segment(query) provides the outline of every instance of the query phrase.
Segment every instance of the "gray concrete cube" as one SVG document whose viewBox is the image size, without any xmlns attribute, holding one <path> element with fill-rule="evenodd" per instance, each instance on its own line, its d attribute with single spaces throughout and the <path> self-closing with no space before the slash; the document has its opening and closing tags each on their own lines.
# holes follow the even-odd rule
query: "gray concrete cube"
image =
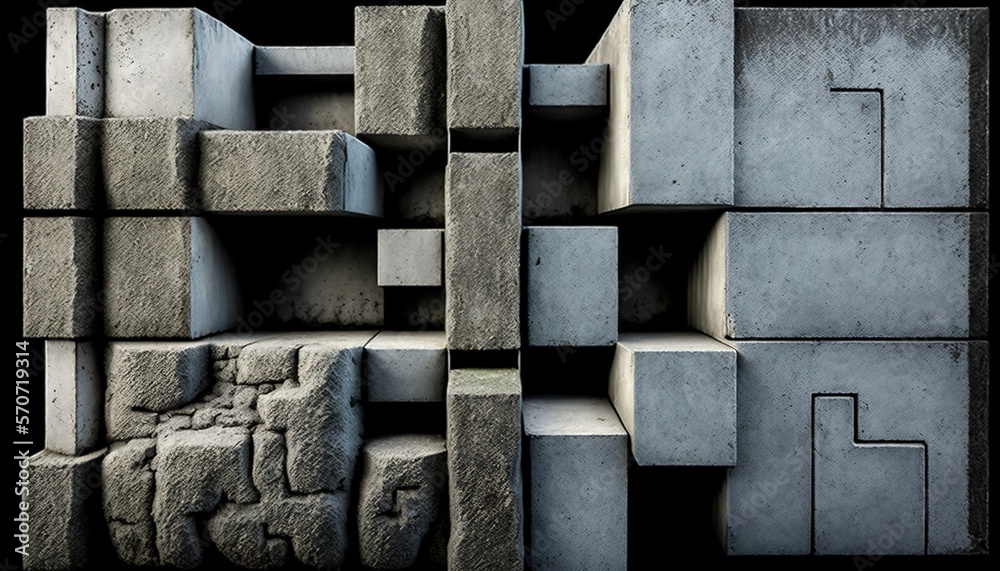
<svg viewBox="0 0 1000 571">
<path fill-rule="evenodd" d="M 69 117 L 36 117 L 24 119 L 24 170 L 23 174 L 24 194 L 24 208 L 30 210 L 89 210 L 98 207 L 94 195 L 98 192 L 100 159 L 101 122 L 87 117 L 73 116 Z"/>
<path fill-rule="evenodd" d="M 100 370 L 100 359 L 92 343 L 86 342 L 47 340 L 45 344 L 45 383 L 46 389 L 45 410 L 45 445 L 47 450 L 73 456 L 79 456 L 94 450 L 102 440 L 103 397 Z"/>
<path fill-rule="evenodd" d="M 446 340 L 444 332 L 428 331 L 398 332 L 382 331 L 365 346 L 364 376 L 368 386 L 367 401 L 372 402 L 444 402 L 447 382 L 447 363 Z"/>
<path fill-rule="evenodd" d="M 380 229 L 378 233 L 378 285 L 382 287 L 399 286 L 441 286 L 443 281 L 443 247 L 444 231 L 436 229 L 406 229 L 402 230 Z"/>
<path fill-rule="evenodd" d="M 77 8 L 47 8 L 46 13 L 46 116 L 82 116 L 100 118 L 104 116 L 105 98 L 104 82 L 105 56 L 105 14 L 88 12 Z"/>
<path fill-rule="evenodd" d="M 96 285 L 100 279 L 97 256 L 98 225 L 94 219 L 77 217 L 24 218 L 24 279 L 23 283 L 24 335 L 28 337 L 73 339 L 91 336 L 96 332 L 96 315 L 100 308 Z"/>
</svg>

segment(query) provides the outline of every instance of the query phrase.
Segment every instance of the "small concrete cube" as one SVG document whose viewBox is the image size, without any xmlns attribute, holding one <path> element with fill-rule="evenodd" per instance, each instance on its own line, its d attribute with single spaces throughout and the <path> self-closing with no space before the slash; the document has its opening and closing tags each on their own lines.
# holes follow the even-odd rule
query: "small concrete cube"
<svg viewBox="0 0 1000 571">
<path fill-rule="evenodd" d="M 447 355 L 445 333 L 435 331 L 424 331 L 402 332 L 382 331 L 365 346 L 364 376 L 368 386 L 367 401 L 372 402 L 444 402 L 447 382 Z"/>
<path fill-rule="evenodd" d="M 99 118 L 104 117 L 105 14 L 94 13 L 75 8 L 47 8 L 46 13 L 46 116 L 81 116 Z"/>
<path fill-rule="evenodd" d="M 259 76 L 293 76 L 324 77 L 353 76 L 355 72 L 355 46 L 319 46 L 285 47 L 255 46 L 254 50 L 255 64 L 255 74 Z"/>
<path fill-rule="evenodd" d="M 99 181 L 101 124 L 99 120 L 79 116 L 26 118 L 24 122 L 24 171 L 23 175 L 24 193 L 24 208 L 30 210 L 89 210 L 97 207 L 95 198 Z"/>
<path fill-rule="evenodd" d="M 435 229 L 408 229 L 404 230 L 380 229 L 378 233 L 378 285 L 382 287 L 399 286 L 441 286 L 443 282 L 443 245 L 444 231 Z"/>
<path fill-rule="evenodd" d="M 598 115 L 605 110 L 608 102 L 608 77 L 609 65 L 603 64 L 554 65 L 550 64 L 533 64 L 527 66 L 528 84 L 528 104 L 532 110 L 546 118 L 554 120 L 574 120 Z"/>
<path fill-rule="evenodd" d="M 100 307 L 96 286 L 101 277 L 97 257 L 98 228 L 96 220 L 82 217 L 61 217 L 57 218 L 24 218 L 24 279 L 23 284 L 24 336 L 55 339 L 74 339 L 88 337 L 96 333 L 96 317 Z"/>
<path fill-rule="evenodd" d="M 620 335 L 610 373 L 609 396 L 631 437 L 632 452 L 639 466 L 734 466 L 737 460 L 736 403 L 736 350 L 699 333 L 634 333 Z"/>
<path fill-rule="evenodd" d="M 92 343 L 54 340 L 46 340 L 45 345 L 45 382 L 47 397 L 45 401 L 45 446 L 47 450 L 73 456 L 83 455 L 97 448 L 102 439 L 103 393 L 99 367 L 100 359 Z"/>
</svg>

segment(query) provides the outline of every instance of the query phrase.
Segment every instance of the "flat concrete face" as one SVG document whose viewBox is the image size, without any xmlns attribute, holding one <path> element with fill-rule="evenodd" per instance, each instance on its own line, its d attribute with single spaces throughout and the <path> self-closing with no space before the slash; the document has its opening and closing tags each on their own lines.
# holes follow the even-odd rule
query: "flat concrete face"
<svg viewBox="0 0 1000 571">
<path fill-rule="evenodd" d="M 45 369 L 46 389 L 45 412 L 45 446 L 47 450 L 66 455 L 77 456 L 94 450 L 102 440 L 103 397 L 99 369 L 99 357 L 92 343 L 79 343 L 72 341 L 59 341 L 47 340 L 45 344 Z"/>
<path fill-rule="evenodd" d="M 320 213 L 343 213 L 382 216 L 382 194 L 372 149 L 351 136 L 340 131 L 243 131 L 214 131 L 203 133 L 200 138 L 201 150 L 200 182 L 205 210 L 214 212 L 305 214 Z"/>
<path fill-rule="evenodd" d="M 755 8 L 735 10 L 738 44 L 736 48 L 736 205 L 748 206 L 795 207 L 987 207 L 986 127 L 988 12 L 984 9 L 910 10 L 789 9 Z"/>
<path fill-rule="evenodd" d="M 24 278 L 23 283 L 24 337 L 73 339 L 87 337 L 96 333 L 96 317 L 100 307 L 96 285 L 100 278 L 97 256 L 98 225 L 95 219 L 76 217 L 24 218 Z"/>
<path fill-rule="evenodd" d="M 443 286 L 443 245 L 444 231 L 433 229 L 409 229 L 403 230 L 381 229 L 378 232 L 378 283 L 380 287 L 401 286 Z"/>
<path fill-rule="evenodd" d="M 95 195 L 99 178 L 99 153 L 101 133 L 101 121 L 84 117 L 36 117 L 24 119 L 24 166 L 23 177 L 25 210 L 88 210 L 96 207 Z"/>
<path fill-rule="evenodd" d="M 368 385 L 367 401 L 372 402 L 444 402 L 447 382 L 447 358 L 445 334 L 441 332 L 427 331 L 401 332 L 382 331 L 365 346 L 364 376 Z"/>
<path fill-rule="evenodd" d="M 609 396 L 631 437 L 632 451 L 637 463 L 642 466 L 732 466 L 737 464 L 737 401 L 736 352 L 730 347 L 701 334 L 693 333 L 639 334 L 621 334 L 618 342 L 609 380 Z"/>
<path fill-rule="evenodd" d="M 355 46 L 324 46 L 280 47 L 256 46 L 254 50 L 255 74 L 259 76 L 301 76 L 346 77 L 355 75 Z"/>
<path fill-rule="evenodd" d="M 106 15 L 106 113 L 108 117 L 177 116 L 192 118 L 230 129 L 251 129 L 255 127 L 253 96 L 253 45 L 219 21 L 196 9 L 115 9 Z"/>
<path fill-rule="evenodd" d="M 358 6 L 355 12 L 356 73 L 354 77 L 355 95 L 355 121 L 358 137 L 374 144 L 404 148 L 430 145 L 443 148 L 446 123 L 445 95 L 446 89 L 446 49 L 445 8 L 430 6 Z"/>
<path fill-rule="evenodd" d="M 608 81 L 609 65 L 603 64 L 563 65 L 533 64 L 527 66 L 528 84 L 528 101 L 531 111 L 548 119 L 559 120 L 571 120 L 595 116 L 604 111 L 608 103 Z"/>
<path fill-rule="evenodd" d="M 105 14 L 94 13 L 75 8 L 48 8 L 45 13 L 46 27 L 46 116 L 81 116 L 99 118 L 104 117 L 104 97 Z"/>
<path fill-rule="evenodd" d="M 528 341 L 529 346 L 605 346 L 614 344 L 618 337 L 618 236 L 616 227 L 528 227 L 526 231 L 527 257 L 526 261 Z"/>
<path fill-rule="evenodd" d="M 476 130 L 483 136 L 503 135 L 515 135 L 520 128 L 524 54 L 523 43 L 523 9 L 521 0 L 499 0 L 485 4 L 476 0 L 453 0 L 447 3 L 447 101 L 448 129 L 466 131 L 471 137 Z"/>
<path fill-rule="evenodd" d="M 531 470 L 529 518 L 531 531 L 528 548 L 529 567 L 533 569 L 627 569 L 628 435 L 608 400 L 580 397 L 529 397 L 524 400 L 524 427 Z"/>
<path fill-rule="evenodd" d="M 448 466 L 451 533 L 448 548 L 448 568 L 455 571 L 490 569 L 522 570 L 524 566 L 524 524 L 521 470 L 521 386 L 518 370 L 459 369 L 450 371 L 447 392 L 447 424 Z"/>
<path fill-rule="evenodd" d="M 724 502 L 726 541 L 730 555 L 809 554 L 811 549 L 811 520 L 825 523 L 814 531 L 828 533 L 832 517 L 846 508 L 844 497 L 838 499 L 831 514 L 813 513 L 811 476 L 813 456 L 813 398 L 842 395 L 857 395 L 856 441 L 924 443 L 927 462 L 927 552 L 931 554 L 964 553 L 975 547 L 973 531 L 982 522 L 973 514 L 970 496 L 979 484 L 970 481 L 970 473 L 983 477 L 982 458 L 970 456 L 970 393 L 981 381 L 982 369 L 973 368 L 971 344 L 964 342 L 805 341 L 801 342 L 738 342 L 738 436 L 739 462 L 728 473 Z M 916 473 L 903 477 L 886 457 L 875 461 L 877 470 L 857 471 L 830 455 L 819 466 L 838 481 L 828 492 L 842 491 L 845 480 L 835 475 L 848 471 L 851 479 L 881 474 L 869 483 L 894 489 L 894 495 L 907 489 L 924 490 L 910 480 Z M 884 536 L 914 538 L 895 526 L 846 545 L 847 535 L 828 545 L 840 552 L 879 554 L 890 549 Z M 889 506 L 868 503 L 863 511 L 852 514 L 851 526 L 878 522 Z M 899 497 L 895 515 L 900 519 L 919 498 Z M 817 502 L 823 497 L 816 482 Z M 845 441 L 852 433 L 841 434 Z"/>
<path fill-rule="evenodd" d="M 605 150 L 601 156 L 598 209 L 603 212 L 634 206 L 720 206 L 733 204 L 733 9 L 731 3 L 723 0 L 674 1 L 632 0 L 624 3 L 586 62 L 610 65 L 609 96 L 610 110 Z M 669 81 L 670 89 L 664 89 L 664 81 Z"/>
<path fill-rule="evenodd" d="M 520 347 L 520 302 L 521 176 L 519 155 L 515 153 L 503 154 L 481 153 L 451 153 L 447 167 L 445 196 L 445 244 L 446 328 L 449 349 L 468 350 L 493 350 L 516 349 Z"/>
</svg>

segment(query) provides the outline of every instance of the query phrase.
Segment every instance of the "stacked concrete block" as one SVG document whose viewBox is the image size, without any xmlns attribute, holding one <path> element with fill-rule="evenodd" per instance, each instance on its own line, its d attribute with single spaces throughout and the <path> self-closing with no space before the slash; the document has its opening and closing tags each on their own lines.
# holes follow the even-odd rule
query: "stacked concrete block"
<svg viewBox="0 0 1000 571">
<path fill-rule="evenodd" d="M 267 46 L 256 46 L 254 50 L 255 72 L 256 76 L 295 76 L 352 77 L 355 73 L 355 47 L 349 46 L 271 47 Z"/>
<path fill-rule="evenodd" d="M 156 528 L 152 513 L 155 490 L 155 476 L 151 465 L 156 453 L 156 439 L 135 439 L 112 448 L 102 463 L 103 503 L 113 547 L 119 558 L 127 564 L 139 566 L 154 566 L 158 559 L 156 548 Z"/>
<path fill-rule="evenodd" d="M 608 126 L 605 132 L 598 191 L 598 210 L 604 212 L 635 206 L 725 206 L 733 203 L 733 113 L 734 35 L 732 3 L 724 0 L 686 1 L 631 0 L 623 4 L 586 62 L 610 65 Z"/>
<path fill-rule="evenodd" d="M 89 337 L 97 332 L 96 322 L 98 303 L 97 293 L 100 276 L 98 257 L 99 223 L 96 219 L 78 217 L 24 218 L 24 277 L 23 281 L 24 335 L 28 337 L 71 339 Z"/>
<path fill-rule="evenodd" d="M 104 117 L 105 99 L 104 81 L 105 57 L 105 14 L 93 13 L 76 8 L 48 8 L 46 12 L 46 116 L 77 116 L 99 118 Z"/>
<path fill-rule="evenodd" d="M 434 229 L 418 229 L 396 230 L 383 229 L 378 231 L 378 282 L 380 287 L 403 286 L 441 286 L 443 279 L 443 231 Z"/>
<path fill-rule="evenodd" d="M 24 207 L 28 210 L 92 210 L 98 206 L 97 195 L 100 179 L 99 173 L 100 157 L 101 124 L 100 120 L 79 116 L 35 117 L 24 120 Z"/>
<path fill-rule="evenodd" d="M 77 456 L 95 450 L 102 441 L 102 385 L 100 373 L 100 358 L 92 343 L 63 340 L 47 340 L 45 344 L 45 377 L 46 381 L 45 440 L 45 449 L 61 454 Z"/>
<path fill-rule="evenodd" d="M 355 124 L 359 138 L 386 147 L 432 149 L 444 147 L 446 143 L 445 130 L 446 53 L 445 8 L 430 6 L 359 6 L 355 14 Z"/>
<path fill-rule="evenodd" d="M 527 66 L 528 86 L 528 104 L 531 110 L 548 119 L 559 120 L 577 120 L 598 115 L 606 108 L 608 100 L 608 78 L 609 66 L 604 64 L 566 65 L 535 64 Z"/>
<path fill-rule="evenodd" d="M 445 400 L 447 380 L 447 355 L 445 333 L 432 331 L 398 332 L 382 331 L 365 346 L 364 376 L 368 386 L 367 398 L 368 402 L 441 402 Z"/>
<path fill-rule="evenodd" d="M 608 400 L 578 397 L 533 397 L 524 400 L 524 431 L 527 438 L 527 452 L 530 466 L 529 507 L 530 532 L 527 564 L 533 569 L 627 569 L 628 435 Z"/>
</svg>

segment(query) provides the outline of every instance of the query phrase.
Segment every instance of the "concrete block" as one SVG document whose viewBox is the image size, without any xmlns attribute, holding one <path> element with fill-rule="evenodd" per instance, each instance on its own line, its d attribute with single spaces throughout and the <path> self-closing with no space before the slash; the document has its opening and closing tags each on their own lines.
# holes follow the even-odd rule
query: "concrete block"
<svg viewBox="0 0 1000 571">
<path fill-rule="evenodd" d="M 577 120 L 600 115 L 605 110 L 608 103 L 608 79 L 609 65 L 603 64 L 561 65 L 543 64 L 527 65 L 528 84 L 528 104 L 532 111 L 548 119 L 557 120 Z"/>
<path fill-rule="evenodd" d="M 108 117 L 188 117 L 231 129 L 255 129 L 253 90 L 254 45 L 219 21 L 196 9 L 115 9 L 106 15 L 106 55 L 105 112 Z"/>
<path fill-rule="evenodd" d="M 202 134 L 200 184 L 203 192 L 204 209 L 215 212 L 306 214 L 310 213 L 346 213 L 382 216 L 382 195 L 373 149 L 342 131 L 217 131 Z"/>
<path fill-rule="evenodd" d="M 725 0 L 671 1 L 633 0 L 625 1 L 587 61 L 610 66 L 609 95 L 609 118 L 599 176 L 598 211 L 603 212 L 634 206 L 725 206 L 733 203 L 733 125 L 734 33 L 732 4 Z M 670 89 L 664 89 L 665 78 L 669 78 Z"/>
<path fill-rule="evenodd" d="M 628 435 L 608 400 L 583 397 L 533 397 L 524 400 L 524 427 L 531 470 L 530 507 L 529 568 L 537 570 L 627 569 L 628 492 Z"/>
<path fill-rule="evenodd" d="M 72 341 L 46 340 L 45 345 L 45 384 L 47 397 L 45 401 L 45 446 L 47 450 L 72 456 L 79 456 L 96 449 L 101 441 L 103 408 L 103 398 L 98 356 L 92 343 L 79 343 Z"/>
<path fill-rule="evenodd" d="M 978 542 L 974 530 L 981 530 L 986 514 L 972 505 L 988 501 L 976 493 L 985 475 L 986 454 L 975 455 L 985 441 L 970 422 L 970 400 L 989 374 L 975 363 L 985 357 L 986 345 L 966 342 L 891 341 L 813 341 L 793 342 L 743 341 L 734 343 L 738 354 L 738 436 L 739 462 L 728 473 L 722 500 L 726 546 L 730 555 L 811 553 L 812 521 L 827 522 L 832 514 L 814 513 L 812 494 L 820 500 L 819 481 L 812 485 L 813 439 L 813 397 L 832 395 L 857 395 L 856 441 L 923 443 L 926 447 L 927 554 L 968 553 Z M 895 525 L 868 537 L 846 536 L 825 545 L 856 554 L 889 551 L 898 537 L 913 537 Z M 851 526 L 878 522 L 889 506 L 869 503 L 862 512 L 851 513 Z M 893 470 L 891 487 L 903 490 L 917 474 L 904 477 Z M 838 512 L 847 507 L 842 497 L 836 501 Z M 837 473 L 851 469 L 837 461 Z M 889 464 L 884 462 L 879 467 L 888 471 Z M 861 542 L 844 543 L 850 537 Z"/>
<path fill-rule="evenodd" d="M 353 76 L 355 72 L 355 46 L 320 46 L 284 47 L 256 46 L 254 50 L 255 74 L 259 76 Z"/>
<path fill-rule="evenodd" d="M 441 286 L 443 281 L 442 275 L 444 230 L 434 229 L 406 229 L 402 230 L 380 229 L 378 233 L 378 283 L 380 287 L 401 286 Z"/>
<path fill-rule="evenodd" d="M 362 451 L 362 471 L 358 503 L 358 530 L 361 561 L 366 567 L 374 569 L 405 569 L 413 567 L 426 546 L 432 527 L 447 522 L 447 457 L 444 437 L 428 435 L 400 435 L 378 438 L 367 442 Z"/>
<path fill-rule="evenodd" d="M 98 225 L 95 219 L 78 217 L 60 217 L 56 218 L 24 218 L 24 231 L 23 332 L 26 337 L 45 338 L 79 338 L 95 334 L 95 318 L 99 305 L 96 295 L 99 273 L 97 255 Z"/>
<path fill-rule="evenodd" d="M 604 346 L 614 344 L 618 337 L 618 229 L 614 227 L 528 227 L 526 231 L 527 260 L 526 264 L 528 344 L 532 346 Z"/>
<path fill-rule="evenodd" d="M 27 554 L 23 562 L 25 570 L 50 570 L 85 569 L 101 560 L 101 537 L 105 532 L 100 516 L 101 461 L 106 451 L 102 450 L 81 457 L 65 456 L 48 451 L 44 451 L 32 457 L 20 467 L 26 468 L 31 478 L 22 480 L 30 487 L 30 498 L 21 499 L 28 504 L 27 514 L 30 528 Z"/>
<path fill-rule="evenodd" d="M 632 450 L 637 463 L 642 466 L 732 466 L 737 464 L 737 397 L 736 352 L 729 346 L 697 333 L 670 333 L 640 334 L 620 335 L 612 365 L 609 384 L 609 396 L 631 437 Z"/>
<path fill-rule="evenodd" d="M 813 400 L 814 522 L 814 545 L 816 555 L 852 555 L 858 553 L 859 546 L 867 544 L 866 554 L 923 554 L 925 542 L 926 475 L 925 468 L 927 448 L 923 443 L 868 443 L 856 441 L 856 397 L 833 396 L 823 397 L 816 396 Z M 882 539 L 891 532 L 895 532 L 888 542 Z"/>
<path fill-rule="evenodd" d="M 446 329 L 449 349 L 470 350 L 492 350 L 515 349 L 520 347 L 520 290 L 521 178 L 519 154 L 452 153 L 447 167 L 445 207 L 446 217 L 445 240 Z"/>
<path fill-rule="evenodd" d="M 46 116 L 81 116 L 99 118 L 104 116 L 105 15 L 74 8 L 48 8 L 45 15 L 46 23 Z"/>
<path fill-rule="evenodd" d="M 152 515 L 155 490 L 155 477 L 150 465 L 156 453 L 156 439 L 136 439 L 112 448 L 104 460 L 102 466 L 104 515 L 108 525 L 113 546 L 119 558 L 127 564 L 139 566 L 156 566 L 158 558 L 155 547 L 156 530 Z"/>
<path fill-rule="evenodd" d="M 912 10 L 879 9 L 875 10 L 754 8 L 736 10 L 736 49 L 735 126 L 736 144 L 735 201 L 738 206 L 795 207 L 984 207 L 988 205 L 987 143 L 988 87 L 988 10 L 982 9 Z"/>
<path fill-rule="evenodd" d="M 986 334 L 987 270 L 977 259 L 985 260 L 987 214 L 855 212 L 763 213 L 726 213 L 714 227 L 689 279 L 689 321 L 697 328 L 718 338 L 907 338 L 964 337 Z"/>
<path fill-rule="evenodd" d="M 445 146 L 446 111 L 445 106 L 446 78 L 446 49 L 445 8 L 436 6 L 358 6 L 355 12 L 356 73 L 354 77 L 356 130 L 359 137 L 376 145 L 401 148 L 441 148 Z"/>
<path fill-rule="evenodd" d="M 448 568 L 452 570 L 504 569 L 521 570 L 524 565 L 524 524 L 521 467 L 521 385 L 518 370 L 452 369 L 449 374 L 446 403 L 447 417 L 448 466 L 451 532 L 448 549 Z"/>
<path fill-rule="evenodd" d="M 451 131 L 484 137 L 501 137 L 517 135 L 521 126 L 521 117 L 524 52 L 523 9 L 522 0 L 499 0 L 485 4 L 476 0 L 451 0 L 446 7 L 447 35 L 447 104 L 448 126 Z"/>
<path fill-rule="evenodd" d="M 99 184 L 99 153 L 101 133 L 101 122 L 87 117 L 72 116 L 68 117 L 36 117 L 24 119 L 24 171 L 23 175 L 24 195 L 24 208 L 30 210 L 88 210 L 96 208 L 95 194 Z"/>
<path fill-rule="evenodd" d="M 203 130 L 216 128 L 206 122 L 180 117 L 111 118 L 104 121 L 102 160 L 106 205 L 110 210 L 193 210 L 199 208 L 198 191 L 198 134 Z"/>
<path fill-rule="evenodd" d="M 240 308 L 239 291 L 235 282 L 235 272 L 227 252 L 212 228 L 204 219 L 155 217 L 143 218 L 122 217 L 106 219 L 105 224 L 104 256 L 105 278 L 105 333 L 112 338 L 175 338 L 192 339 L 235 327 Z"/>
<path fill-rule="evenodd" d="M 447 382 L 447 358 L 445 333 L 437 331 L 423 331 L 401 332 L 382 331 L 365 346 L 364 376 L 368 387 L 367 398 L 368 402 L 444 402 Z"/>
</svg>

